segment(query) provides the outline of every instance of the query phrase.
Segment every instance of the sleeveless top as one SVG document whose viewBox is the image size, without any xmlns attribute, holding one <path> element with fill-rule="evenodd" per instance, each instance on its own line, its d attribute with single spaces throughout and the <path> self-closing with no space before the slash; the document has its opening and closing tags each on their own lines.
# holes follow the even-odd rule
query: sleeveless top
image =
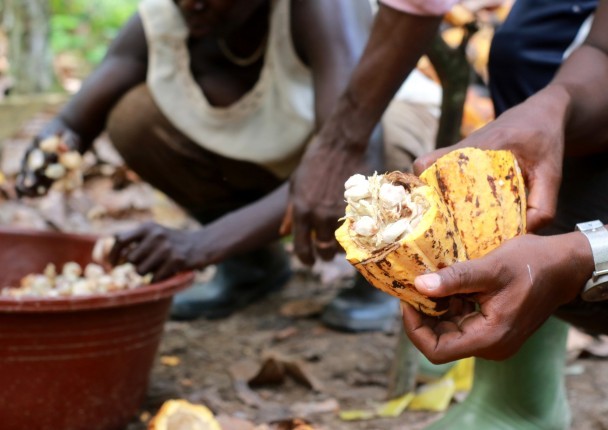
<svg viewBox="0 0 608 430">
<path fill-rule="evenodd" d="M 293 46 L 290 25 L 290 0 L 273 0 L 266 50 L 259 79 L 252 88 L 234 103 L 226 107 L 214 107 L 208 102 L 203 91 L 193 78 L 190 69 L 190 58 L 187 46 L 188 29 L 178 8 L 172 0 L 141 0 L 139 10 L 147 41 L 149 54 L 147 76 L 146 80 L 153 98 L 162 112 L 175 127 L 201 147 L 225 157 L 254 163 L 265 167 L 281 179 L 286 178 L 294 170 L 307 143 L 314 131 L 314 98 L 312 76 L 309 70 L 298 57 Z"/>
</svg>

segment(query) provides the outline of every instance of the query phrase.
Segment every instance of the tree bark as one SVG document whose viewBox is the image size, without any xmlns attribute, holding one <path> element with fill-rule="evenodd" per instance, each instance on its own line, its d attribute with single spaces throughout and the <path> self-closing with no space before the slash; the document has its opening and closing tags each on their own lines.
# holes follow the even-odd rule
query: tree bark
<svg viewBox="0 0 608 430">
<path fill-rule="evenodd" d="M 473 22 L 465 25 L 465 33 L 459 46 L 452 48 L 446 43 L 440 35 L 437 36 L 431 48 L 427 54 L 441 82 L 443 94 L 440 119 L 436 141 L 436 148 L 443 148 L 456 143 L 462 138 L 461 130 L 464 106 L 468 88 L 472 78 L 472 69 L 466 56 L 466 48 L 471 37 L 478 29 L 477 24 Z"/>
<path fill-rule="evenodd" d="M 9 38 L 9 44 L 8 55 L 11 75 L 14 83 L 14 92 L 24 94 L 37 93 L 49 90 L 53 82 L 52 56 L 50 46 L 50 8 L 48 0 L 0 0 L 0 23 L 5 30 Z"/>
<path fill-rule="evenodd" d="M 465 25 L 465 34 L 460 45 L 455 48 L 449 47 L 440 35 L 436 36 L 432 46 L 427 54 L 441 82 L 442 88 L 442 98 L 441 115 L 436 140 L 436 148 L 443 148 L 456 143 L 462 138 L 461 130 L 464 107 L 467 91 L 471 81 L 472 69 L 466 56 L 466 48 L 472 35 L 478 30 L 477 24 L 473 22 Z M 389 374 L 388 397 L 393 398 L 400 396 L 414 389 L 416 381 L 416 374 L 418 366 L 419 353 L 401 329 L 396 348 L 395 355 Z"/>
<path fill-rule="evenodd" d="M 420 354 L 416 348 L 407 337 L 402 326 L 398 338 L 395 353 L 389 372 L 389 380 L 387 394 L 388 399 L 394 399 L 414 390 L 416 387 L 416 380 Z"/>
</svg>

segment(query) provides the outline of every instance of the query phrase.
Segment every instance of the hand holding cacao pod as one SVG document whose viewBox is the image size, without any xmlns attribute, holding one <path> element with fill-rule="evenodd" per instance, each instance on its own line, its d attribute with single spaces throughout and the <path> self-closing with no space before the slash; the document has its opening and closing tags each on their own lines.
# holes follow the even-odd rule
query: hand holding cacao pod
<svg viewBox="0 0 608 430">
<path fill-rule="evenodd" d="M 432 272 L 457 262 L 482 256 L 510 238 L 525 233 L 525 217 L 526 203 L 524 182 L 514 156 L 508 151 L 488 151 L 472 148 L 465 148 L 448 153 L 439 159 L 417 178 L 413 175 L 397 172 L 366 178 L 357 174 L 347 181 L 345 196 L 348 204 L 344 223 L 336 232 L 336 237 L 347 253 L 347 258 L 371 284 L 397 297 L 429 315 L 439 315 L 445 312 L 438 303 L 419 293 L 414 286 L 415 276 Z"/>
</svg>

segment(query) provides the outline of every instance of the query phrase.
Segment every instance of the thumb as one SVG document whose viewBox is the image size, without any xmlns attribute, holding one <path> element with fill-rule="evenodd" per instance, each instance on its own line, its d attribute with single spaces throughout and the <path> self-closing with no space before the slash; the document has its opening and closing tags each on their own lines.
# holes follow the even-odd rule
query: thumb
<svg viewBox="0 0 608 430">
<path fill-rule="evenodd" d="M 488 285 L 492 285 L 492 272 L 484 268 L 483 258 L 457 263 L 433 273 L 421 275 L 415 278 L 414 284 L 416 288 L 420 293 L 430 297 L 444 297 L 458 294 L 473 293 L 479 292 L 485 289 Z"/>
</svg>

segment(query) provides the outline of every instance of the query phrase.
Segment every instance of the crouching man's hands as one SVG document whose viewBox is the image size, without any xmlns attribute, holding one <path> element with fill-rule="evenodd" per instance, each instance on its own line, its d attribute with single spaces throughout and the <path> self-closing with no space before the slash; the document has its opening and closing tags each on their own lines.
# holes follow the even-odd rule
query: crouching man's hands
<svg viewBox="0 0 608 430">
<path fill-rule="evenodd" d="M 65 176 L 66 164 L 71 168 L 77 168 L 73 162 L 80 163 L 80 153 L 82 149 L 82 142 L 80 136 L 66 125 L 60 119 L 55 119 L 45 127 L 43 131 L 34 138 L 25 153 L 21 163 L 20 171 L 17 177 L 15 188 L 18 196 L 25 197 L 36 197 L 45 195 L 56 180 Z M 69 154 L 66 159 L 65 153 Z"/>
<path fill-rule="evenodd" d="M 152 272 L 154 282 L 167 278 L 179 272 L 193 269 L 196 264 L 192 261 L 196 251 L 198 232 L 171 229 L 152 222 L 148 222 L 133 230 L 117 234 L 115 238 L 115 243 L 108 257 L 110 264 L 115 265 L 128 261 L 134 265 L 141 276 Z"/>
</svg>

